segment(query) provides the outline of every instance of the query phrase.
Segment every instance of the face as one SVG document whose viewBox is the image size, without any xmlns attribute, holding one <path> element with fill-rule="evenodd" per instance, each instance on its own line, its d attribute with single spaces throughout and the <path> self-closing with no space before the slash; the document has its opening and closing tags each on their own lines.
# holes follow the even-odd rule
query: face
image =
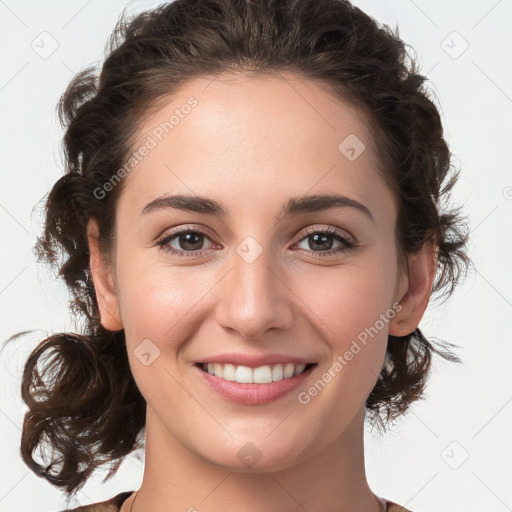
<svg viewBox="0 0 512 512">
<path fill-rule="evenodd" d="M 394 197 L 378 173 L 374 141 L 370 137 L 361 113 L 312 81 L 284 73 L 273 77 L 230 76 L 195 79 L 162 105 L 141 127 L 134 149 L 143 156 L 126 177 L 117 207 L 115 258 L 112 275 L 118 314 L 125 332 L 132 374 L 151 411 L 151 421 L 185 450 L 213 463 L 239 470 L 251 470 L 242 457 L 244 450 L 262 457 L 253 471 L 281 470 L 309 457 L 339 440 L 358 413 L 375 384 L 384 361 L 387 339 L 404 289 L 397 261 L 394 232 L 398 212 Z M 342 196 L 337 202 L 304 201 L 305 196 Z M 179 195 L 200 197 L 207 202 L 164 199 Z"/>
</svg>

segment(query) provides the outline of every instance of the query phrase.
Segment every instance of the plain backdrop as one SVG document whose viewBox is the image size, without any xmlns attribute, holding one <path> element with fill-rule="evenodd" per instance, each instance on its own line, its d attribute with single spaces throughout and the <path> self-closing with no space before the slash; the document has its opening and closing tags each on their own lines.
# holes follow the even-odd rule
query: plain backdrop
<svg viewBox="0 0 512 512">
<path fill-rule="evenodd" d="M 381 22 L 399 27 L 401 37 L 412 46 L 439 102 L 447 140 L 462 175 L 452 196 L 452 203 L 463 205 L 472 225 L 469 253 L 476 267 L 447 303 L 429 306 L 420 326 L 427 338 L 455 342 L 462 366 L 436 360 L 425 400 L 419 402 L 383 436 L 367 428 L 365 433 L 367 477 L 372 490 L 417 512 L 502 512 L 512 509 L 512 448 L 510 440 L 512 417 L 512 338 L 512 274 L 510 268 L 512 225 L 512 172 L 510 152 L 512 144 L 512 0 L 378 0 L 357 0 L 353 3 Z M 44 267 L 38 264 L 32 249 L 42 224 L 40 201 L 63 171 L 60 146 L 62 131 L 57 121 L 55 105 L 73 74 L 89 64 L 101 64 L 105 43 L 125 5 L 133 13 L 160 5 L 156 2 L 116 0 L 20 1 L 0 0 L 0 144 L 0 219 L 2 243 L 0 274 L 0 342 L 19 330 L 36 329 L 34 333 L 9 346 L 2 354 L 0 368 L 0 511 L 44 512 L 64 509 L 62 492 L 31 472 L 19 457 L 19 441 L 26 407 L 19 396 L 22 366 L 35 344 L 51 333 L 74 330 L 75 324 L 67 308 L 67 289 Z M 85 485 L 71 507 L 107 499 L 122 491 L 137 489 L 142 479 L 143 461 L 129 456 L 114 478 L 103 484 L 101 471 Z"/>
</svg>

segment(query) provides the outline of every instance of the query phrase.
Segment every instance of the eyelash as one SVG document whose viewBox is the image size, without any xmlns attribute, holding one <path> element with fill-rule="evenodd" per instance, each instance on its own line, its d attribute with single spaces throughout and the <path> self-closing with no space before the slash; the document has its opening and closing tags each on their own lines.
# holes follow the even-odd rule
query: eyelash
<svg viewBox="0 0 512 512">
<path fill-rule="evenodd" d="M 330 256 L 337 253 L 347 252 L 357 247 L 357 245 L 354 241 L 343 235 L 336 228 L 326 228 L 322 229 L 312 228 L 308 228 L 303 237 L 296 243 L 300 243 L 312 234 L 326 234 L 331 235 L 337 240 L 343 244 L 343 247 L 336 249 L 332 249 L 328 251 L 307 251 L 313 253 L 315 258 L 322 258 Z M 198 251 L 189 251 L 177 250 L 167 245 L 170 241 L 180 235 L 193 233 L 203 235 L 210 239 L 209 234 L 201 229 L 182 229 L 169 234 L 157 241 L 157 245 L 163 250 L 174 256 L 182 258 L 202 256 L 206 250 Z M 192 253 L 185 257 L 186 253 Z M 306 249 L 299 249 L 303 251 Z"/>
</svg>

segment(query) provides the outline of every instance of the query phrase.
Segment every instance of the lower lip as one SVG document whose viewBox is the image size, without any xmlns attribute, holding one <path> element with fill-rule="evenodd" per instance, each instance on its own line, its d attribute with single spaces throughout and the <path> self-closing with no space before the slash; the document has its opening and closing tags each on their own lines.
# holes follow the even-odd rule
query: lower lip
<svg viewBox="0 0 512 512">
<path fill-rule="evenodd" d="M 210 388 L 229 400 L 238 403 L 250 405 L 260 405 L 272 402 L 290 393 L 303 383 L 309 376 L 316 365 L 314 365 L 297 376 L 269 383 L 258 384 L 254 383 L 239 383 L 235 381 L 230 381 L 214 376 L 194 365 L 194 369 L 199 372 L 201 376 Z"/>
</svg>

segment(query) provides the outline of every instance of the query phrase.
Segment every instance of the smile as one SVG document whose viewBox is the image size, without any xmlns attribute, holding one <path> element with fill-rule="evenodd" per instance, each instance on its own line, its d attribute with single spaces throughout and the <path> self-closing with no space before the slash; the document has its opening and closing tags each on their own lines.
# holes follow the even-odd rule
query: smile
<svg viewBox="0 0 512 512">
<path fill-rule="evenodd" d="M 192 366 L 209 392 L 213 391 L 218 396 L 229 402 L 248 405 L 263 405 L 291 395 L 312 373 L 318 363 L 278 363 L 252 367 L 227 363 L 209 363 L 201 362 Z"/>
<path fill-rule="evenodd" d="M 305 363 L 296 364 L 291 362 L 284 364 L 265 365 L 254 368 L 226 363 L 199 363 L 202 370 L 217 377 L 228 381 L 242 383 L 251 383 L 262 384 L 280 381 L 284 379 L 290 379 L 301 374 L 314 364 L 303 364 Z"/>
</svg>

